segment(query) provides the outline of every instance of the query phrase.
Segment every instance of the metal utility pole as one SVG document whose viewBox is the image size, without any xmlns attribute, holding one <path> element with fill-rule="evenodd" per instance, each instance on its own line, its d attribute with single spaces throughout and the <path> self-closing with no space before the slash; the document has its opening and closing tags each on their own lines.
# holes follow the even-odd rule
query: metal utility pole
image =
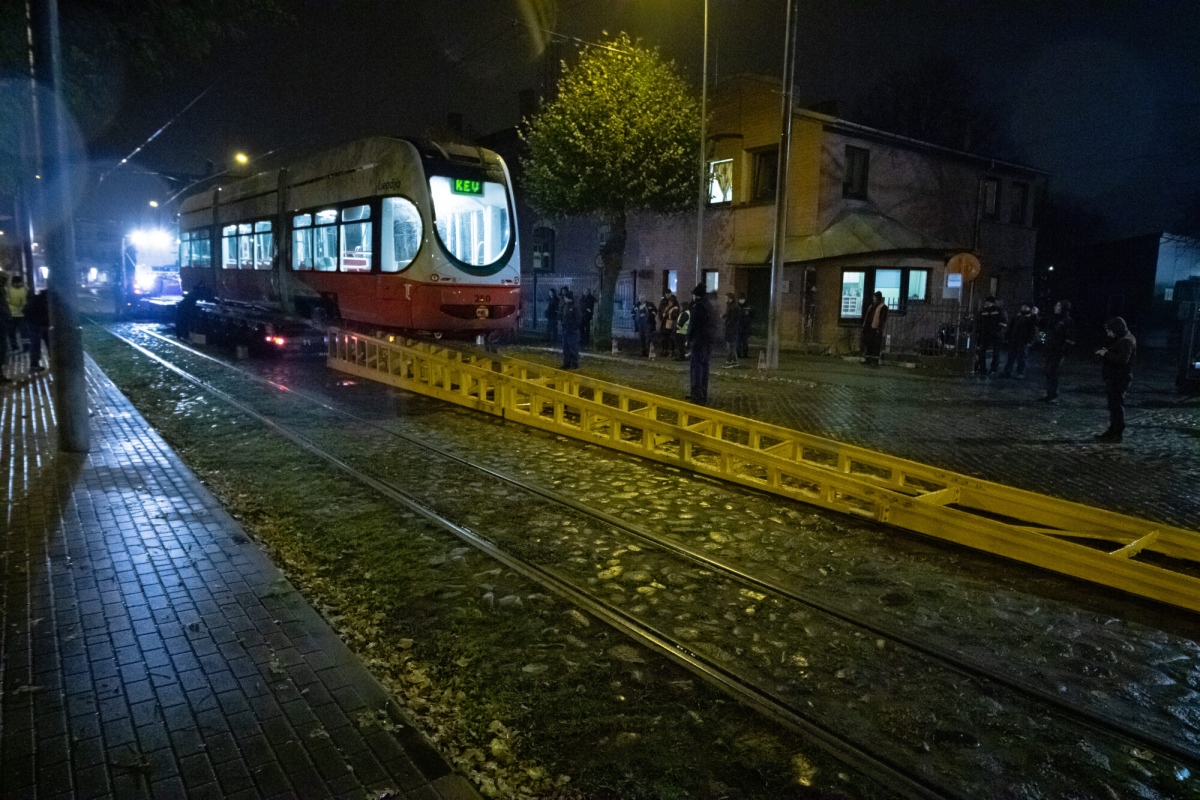
<svg viewBox="0 0 1200 800">
<path fill-rule="evenodd" d="M 695 286 L 699 284 L 702 276 L 702 256 L 704 233 L 704 215 L 708 191 L 706 153 L 707 82 L 709 13 L 709 1 L 704 0 L 704 19 L 702 61 L 702 84 L 699 171 L 699 181 L 696 232 Z"/>
<path fill-rule="evenodd" d="M 66 452 L 83 453 L 89 451 L 90 441 L 82 341 L 77 303 L 79 282 L 75 251 L 70 165 L 64 120 L 65 106 L 59 36 L 58 0 L 32 0 L 30 8 L 34 72 L 37 84 L 47 90 L 49 102 L 41 104 L 42 113 L 38 123 L 41 152 L 44 156 L 40 225 L 45 244 L 49 268 L 48 287 L 52 329 L 50 349 L 59 449 Z"/>
<path fill-rule="evenodd" d="M 772 256 L 766 358 L 766 368 L 777 369 L 779 365 L 780 327 L 783 286 L 784 249 L 786 229 L 787 199 L 787 181 L 794 96 L 795 53 L 798 24 L 798 0 L 788 0 L 787 20 L 784 56 L 781 133 L 778 154 L 775 225 Z"/>
</svg>

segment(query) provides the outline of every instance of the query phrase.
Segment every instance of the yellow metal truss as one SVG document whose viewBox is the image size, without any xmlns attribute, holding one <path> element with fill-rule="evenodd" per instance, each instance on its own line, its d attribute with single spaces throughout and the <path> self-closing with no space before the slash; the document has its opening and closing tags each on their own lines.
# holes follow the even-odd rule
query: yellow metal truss
<svg viewBox="0 0 1200 800">
<path fill-rule="evenodd" d="M 986 481 L 682 401 L 508 357 L 473 353 L 416 340 L 375 338 L 336 330 L 329 332 L 329 367 L 545 430 L 836 511 L 864 517 L 1191 610 L 1200 611 L 1200 553 L 1200 534 Z"/>
</svg>

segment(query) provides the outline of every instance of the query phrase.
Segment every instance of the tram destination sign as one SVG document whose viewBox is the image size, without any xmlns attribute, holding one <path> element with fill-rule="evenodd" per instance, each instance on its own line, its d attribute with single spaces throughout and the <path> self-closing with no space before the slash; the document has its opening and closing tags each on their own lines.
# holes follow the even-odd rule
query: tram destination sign
<svg viewBox="0 0 1200 800">
<path fill-rule="evenodd" d="M 452 191 L 457 194 L 476 195 L 483 195 L 483 182 L 478 180 L 455 178 L 452 185 Z"/>
</svg>

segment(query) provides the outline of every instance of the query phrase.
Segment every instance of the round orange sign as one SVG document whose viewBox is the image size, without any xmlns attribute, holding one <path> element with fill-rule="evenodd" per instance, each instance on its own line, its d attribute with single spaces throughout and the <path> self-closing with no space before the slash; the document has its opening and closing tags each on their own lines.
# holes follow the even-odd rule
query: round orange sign
<svg viewBox="0 0 1200 800">
<path fill-rule="evenodd" d="M 954 274 L 962 274 L 963 280 L 968 282 L 974 280 L 981 273 L 981 264 L 979 260 L 975 255 L 965 252 L 954 255 L 947 263 L 947 272 Z"/>
</svg>

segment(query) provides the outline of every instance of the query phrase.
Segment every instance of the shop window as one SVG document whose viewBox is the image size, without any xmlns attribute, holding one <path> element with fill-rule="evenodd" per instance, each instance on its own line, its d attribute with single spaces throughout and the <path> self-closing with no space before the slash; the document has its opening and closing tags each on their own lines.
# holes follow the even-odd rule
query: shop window
<svg viewBox="0 0 1200 800">
<path fill-rule="evenodd" d="M 730 203 L 732 198 L 733 160 L 728 159 L 709 161 L 709 204 Z"/>
<path fill-rule="evenodd" d="M 843 196 L 847 198 L 865 200 L 868 194 L 869 160 L 870 151 L 866 149 L 847 145 L 845 149 L 845 168 L 843 188 Z"/>
<path fill-rule="evenodd" d="M 881 269 L 875 271 L 874 292 L 881 292 L 884 300 L 890 311 L 899 311 L 901 307 L 901 289 L 902 271 L 898 269 Z"/>
<path fill-rule="evenodd" d="M 908 302 L 928 301 L 928 286 L 929 270 L 914 269 L 908 271 L 908 288 L 906 293 Z"/>
<path fill-rule="evenodd" d="M 840 314 L 840 319 L 861 319 L 864 309 L 863 297 L 866 290 L 866 272 L 843 272 Z"/>
<path fill-rule="evenodd" d="M 778 168 L 778 147 L 756 152 L 753 155 L 754 168 L 753 173 L 752 201 L 773 201 L 776 195 Z"/>
</svg>

